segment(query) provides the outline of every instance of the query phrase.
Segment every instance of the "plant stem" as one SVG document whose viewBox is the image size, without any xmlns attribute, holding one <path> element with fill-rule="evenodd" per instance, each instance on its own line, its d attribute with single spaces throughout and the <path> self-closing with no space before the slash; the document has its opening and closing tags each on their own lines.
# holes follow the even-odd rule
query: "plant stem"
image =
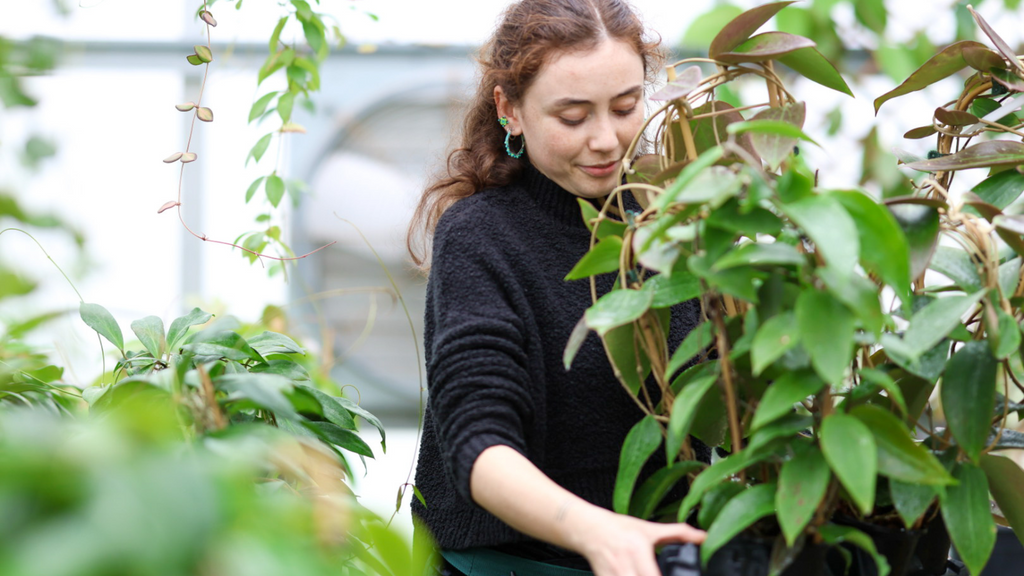
<svg viewBox="0 0 1024 576">
<path fill-rule="evenodd" d="M 732 447 L 731 454 L 737 454 L 742 448 L 742 432 L 737 412 L 735 387 L 732 378 L 732 371 L 729 359 L 729 349 L 725 325 L 720 308 L 712 304 L 710 308 L 711 316 L 716 328 L 716 346 L 718 350 L 719 358 L 726 398 L 726 407 L 731 436 Z"/>
</svg>

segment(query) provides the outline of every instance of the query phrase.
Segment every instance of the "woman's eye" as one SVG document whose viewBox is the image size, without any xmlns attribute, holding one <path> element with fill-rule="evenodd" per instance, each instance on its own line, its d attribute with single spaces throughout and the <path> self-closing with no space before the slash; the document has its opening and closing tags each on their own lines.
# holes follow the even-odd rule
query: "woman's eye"
<svg viewBox="0 0 1024 576">
<path fill-rule="evenodd" d="M 582 123 L 584 119 L 582 118 L 577 119 L 571 118 L 559 117 L 560 121 L 564 124 L 570 126 L 574 126 L 578 125 Z"/>
<path fill-rule="evenodd" d="M 636 109 L 635 105 L 627 109 L 617 110 L 615 110 L 615 113 L 621 116 L 627 116 L 631 115 Z"/>
</svg>

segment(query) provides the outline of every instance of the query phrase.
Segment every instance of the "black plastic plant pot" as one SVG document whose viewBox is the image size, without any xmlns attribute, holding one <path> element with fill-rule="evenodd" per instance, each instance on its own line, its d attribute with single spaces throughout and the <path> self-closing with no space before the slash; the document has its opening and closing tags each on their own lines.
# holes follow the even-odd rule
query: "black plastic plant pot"
<svg viewBox="0 0 1024 576">
<path fill-rule="evenodd" d="M 890 576 L 967 576 L 960 563 L 948 560 L 950 549 L 950 538 L 940 515 L 935 514 L 918 530 L 907 530 L 900 526 L 890 526 L 868 523 L 840 515 L 834 518 L 835 522 L 857 528 L 870 536 L 878 552 L 885 557 L 890 567 Z M 860 576 L 878 576 L 878 571 L 874 561 L 866 552 L 857 547 L 843 544 L 844 548 L 849 552 L 849 574 Z M 834 573 L 841 574 L 846 560 L 831 552 L 828 558 L 830 567 Z"/>
</svg>

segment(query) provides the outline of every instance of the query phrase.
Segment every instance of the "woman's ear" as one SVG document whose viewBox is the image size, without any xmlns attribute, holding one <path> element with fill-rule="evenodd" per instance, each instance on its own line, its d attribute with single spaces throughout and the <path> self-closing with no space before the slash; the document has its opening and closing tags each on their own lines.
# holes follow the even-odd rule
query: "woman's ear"
<svg viewBox="0 0 1024 576">
<path fill-rule="evenodd" d="M 494 91 L 494 98 L 498 116 L 495 120 L 497 122 L 502 117 L 507 118 L 508 122 L 506 129 L 514 136 L 521 134 L 522 130 L 517 113 L 516 108 L 506 96 L 501 86 L 495 86 Z"/>
</svg>

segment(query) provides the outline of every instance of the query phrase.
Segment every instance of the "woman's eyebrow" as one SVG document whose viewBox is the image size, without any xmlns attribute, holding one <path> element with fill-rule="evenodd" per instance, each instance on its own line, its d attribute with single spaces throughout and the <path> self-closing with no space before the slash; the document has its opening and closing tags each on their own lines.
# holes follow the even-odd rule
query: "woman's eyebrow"
<svg viewBox="0 0 1024 576">
<path fill-rule="evenodd" d="M 562 107 L 578 105 L 588 105 L 593 104 L 591 101 L 583 99 L 576 99 L 567 97 L 558 100 L 553 103 L 553 106 L 558 107 Z M 614 100 L 630 95 L 638 96 L 642 94 L 642 86 L 637 85 L 623 91 L 612 98 Z"/>
</svg>

